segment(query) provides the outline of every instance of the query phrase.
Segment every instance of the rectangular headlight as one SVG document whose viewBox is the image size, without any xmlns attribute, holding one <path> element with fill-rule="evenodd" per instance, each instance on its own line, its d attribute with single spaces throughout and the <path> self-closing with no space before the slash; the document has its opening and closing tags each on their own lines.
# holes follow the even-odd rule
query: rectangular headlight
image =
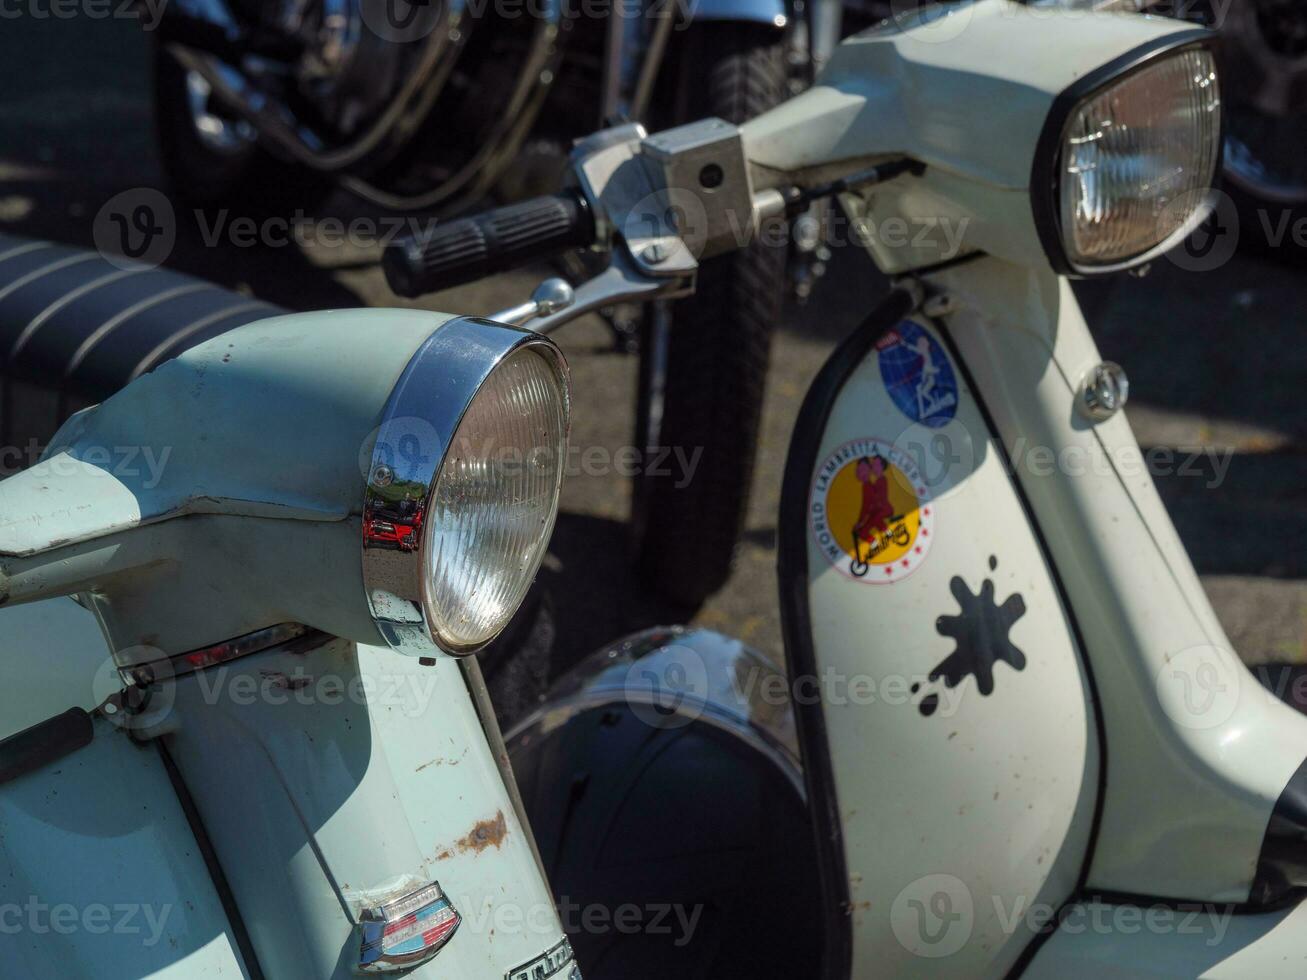
<svg viewBox="0 0 1307 980">
<path fill-rule="evenodd" d="M 1065 272 L 1106 272 L 1136 264 L 1153 253 L 1176 244 L 1206 215 L 1208 195 L 1219 162 L 1221 136 L 1219 91 L 1214 56 L 1205 46 L 1190 45 L 1152 58 L 1080 96 L 1063 116 L 1055 111 L 1062 121 L 1055 165 L 1056 223 Z"/>
</svg>

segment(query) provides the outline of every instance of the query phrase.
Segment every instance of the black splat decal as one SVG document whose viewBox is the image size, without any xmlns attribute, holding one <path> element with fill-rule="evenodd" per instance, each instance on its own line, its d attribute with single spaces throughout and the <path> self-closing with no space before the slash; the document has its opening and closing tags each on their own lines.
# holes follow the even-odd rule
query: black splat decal
<svg viewBox="0 0 1307 980">
<path fill-rule="evenodd" d="M 968 675 L 975 674 L 979 694 L 989 695 L 994 689 L 994 665 L 1001 660 L 1020 672 L 1026 665 L 1026 656 L 1010 640 L 1010 629 L 1026 612 L 1023 596 L 1015 592 L 1000 605 L 995 602 L 995 586 L 990 578 L 984 580 L 978 593 L 973 595 L 960 575 L 950 580 L 950 588 L 961 609 L 960 615 L 941 616 L 935 625 L 939 634 L 956 641 L 956 649 L 928 674 L 931 681 L 942 679 L 948 688 L 956 687 Z M 996 569 L 997 561 L 992 556 L 989 563 L 991 570 Z M 923 714 L 931 714 L 922 703 Z"/>
</svg>

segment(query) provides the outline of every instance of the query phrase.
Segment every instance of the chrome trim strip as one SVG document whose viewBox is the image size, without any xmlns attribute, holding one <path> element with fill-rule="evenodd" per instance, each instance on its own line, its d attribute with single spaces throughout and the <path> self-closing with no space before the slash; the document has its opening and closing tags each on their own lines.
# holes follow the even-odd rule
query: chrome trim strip
<svg viewBox="0 0 1307 980">
<path fill-rule="evenodd" d="M 283 644 L 315 632 L 305 625 L 293 623 L 283 623 L 168 658 L 171 668 L 171 677 L 178 677 L 234 660 Z M 328 638 L 326 634 L 321 634 L 324 641 Z"/>
</svg>

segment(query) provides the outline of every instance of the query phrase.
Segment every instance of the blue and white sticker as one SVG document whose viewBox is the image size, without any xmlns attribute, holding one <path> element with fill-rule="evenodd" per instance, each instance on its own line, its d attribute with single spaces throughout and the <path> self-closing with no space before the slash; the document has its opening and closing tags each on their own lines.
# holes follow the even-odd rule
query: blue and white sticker
<svg viewBox="0 0 1307 980">
<path fill-rule="evenodd" d="M 958 387 L 955 372 L 943 348 L 933 336 L 914 321 L 904 320 L 877 342 L 878 359 L 882 380 L 894 404 L 910 419 L 932 428 L 941 428 L 955 417 L 958 401 Z"/>
</svg>

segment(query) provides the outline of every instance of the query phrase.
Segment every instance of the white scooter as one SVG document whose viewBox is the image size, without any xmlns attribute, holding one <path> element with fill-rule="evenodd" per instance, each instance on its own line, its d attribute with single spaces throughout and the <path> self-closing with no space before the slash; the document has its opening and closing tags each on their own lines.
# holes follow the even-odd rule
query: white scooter
<svg viewBox="0 0 1307 980">
<path fill-rule="evenodd" d="M 611 265 L 576 291 L 555 280 L 491 320 L 394 311 L 320 313 L 260 321 L 196 347 L 66 423 L 41 464 L 0 484 L 0 582 L 9 738 L 0 745 L 0 954 L 22 975 L 329 976 L 388 970 L 454 977 L 577 977 L 572 943 L 590 976 L 1301 976 L 1307 863 L 1307 721 L 1264 694 L 1232 653 L 1149 479 L 1124 416 L 1125 376 L 1096 353 L 1066 278 L 1135 268 L 1175 245 L 1204 218 L 1221 139 L 1218 85 L 1207 33 L 1132 15 L 1033 12 L 1002 0 L 979 0 L 848 39 L 813 89 L 739 129 L 715 119 L 648 137 L 634 125 L 602 132 L 575 148 L 575 206 L 530 228 L 499 228 L 488 214 L 398 249 L 388 260 L 396 279 L 533 255 L 568 222 L 584 222 Z M 554 520 L 569 421 L 565 365 L 545 333 L 591 308 L 691 291 L 698 259 L 741 247 L 767 219 L 837 193 L 897 290 L 837 349 L 812 386 L 795 426 L 777 527 L 788 678 L 732 640 L 700 630 L 653 630 L 595 655 L 510 736 L 522 804 L 472 654 L 504 628 L 535 574 Z M 154 477 L 115 463 L 128 446 L 167 462 Z M 890 522 L 907 528 L 871 554 L 854 537 Z"/>
</svg>

